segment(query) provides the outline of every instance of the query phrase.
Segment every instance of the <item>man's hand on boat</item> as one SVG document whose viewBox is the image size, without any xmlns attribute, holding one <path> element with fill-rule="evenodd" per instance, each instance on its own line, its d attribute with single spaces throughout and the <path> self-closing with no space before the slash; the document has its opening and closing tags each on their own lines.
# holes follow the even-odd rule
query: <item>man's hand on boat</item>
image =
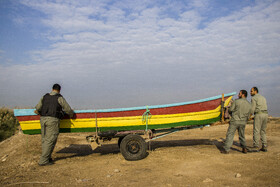
<svg viewBox="0 0 280 187">
<path fill-rule="evenodd" d="M 233 102 L 232 98 L 229 102 L 229 105 L 228 103 L 227 108 L 229 108 Z"/>
<path fill-rule="evenodd" d="M 254 116 L 252 115 L 251 114 L 248 120 L 249 121 L 254 120 Z"/>
<path fill-rule="evenodd" d="M 67 115 L 70 117 L 68 118 L 74 119 L 78 118 L 77 117 L 76 113 L 73 112 L 71 115 Z M 40 115 L 40 113 L 36 110 L 33 112 L 38 115 Z M 65 114 L 63 116 L 67 114 L 65 112 Z M 62 116 L 62 118 L 63 118 L 63 117 Z"/>
</svg>

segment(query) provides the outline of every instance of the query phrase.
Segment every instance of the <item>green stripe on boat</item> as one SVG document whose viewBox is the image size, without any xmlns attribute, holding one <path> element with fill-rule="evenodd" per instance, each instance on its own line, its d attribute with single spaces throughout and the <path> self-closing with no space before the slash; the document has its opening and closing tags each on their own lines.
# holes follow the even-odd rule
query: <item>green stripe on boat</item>
<svg viewBox="0 0 280 187">
<path fill-rule="evenodd" d="M 175 123 L 164 124 L 152 125 L 148 125 L 148 129 L 159 129 L 177 127 L 184 126 L 201 125 L 210 124 L 216 122 L 220 120 L 220 116 L 216 117 L 218 118 L 207 119 L 207 120 L 190 121 Z M 108 127 L 104 127 L 97 129 L 101 131 L 115 130 L 120 131 L 139 130 L 146 130 L 146 125 L 143 125 L 139 126 L 126 126 Z M 96 128 L 94 127 L 92 128 L 60 128 L 60 133 L 73 133 L 78 132 L 76 133 L 83 132 L 95 132 L 96 130 Z M 40 134 L 42 130 L 38 129 L 34 129 L 32 130 L 23 130 L 23 133 L 26 134 Z"/>
</svg>

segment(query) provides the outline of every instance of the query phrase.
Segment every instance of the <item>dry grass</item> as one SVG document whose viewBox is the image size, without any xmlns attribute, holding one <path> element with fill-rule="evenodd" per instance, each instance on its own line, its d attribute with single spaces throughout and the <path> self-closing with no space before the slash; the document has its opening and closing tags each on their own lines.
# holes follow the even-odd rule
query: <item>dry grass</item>
<svg viewBox="0 0 280 187">
<path fill-rule="evenodd" d="M 19 123 L 14 115 L 13 111 L 12 109 L 4 108 L 0 108 L 0 141 L 2 141 L 6 139 L 15 134 L 15 130 L 16 132 L 18 125 L 19 127 Z"/>
</svg>

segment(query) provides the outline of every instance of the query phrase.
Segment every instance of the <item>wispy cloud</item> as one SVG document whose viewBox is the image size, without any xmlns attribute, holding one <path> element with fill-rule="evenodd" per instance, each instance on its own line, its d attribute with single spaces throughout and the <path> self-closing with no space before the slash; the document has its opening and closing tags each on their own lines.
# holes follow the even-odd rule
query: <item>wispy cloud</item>
<svg viewBox="0 0 280 187">
<path fill-rule="evenodd" d="M 94 105 L 98 107 L 132 106 L 142 104 L 156 104 L 211 96 L 221 92 L 229 92 L 258 85 L 264 88 L 269 84 L 274 85 L 279 80 L 280 54 L 279 48 L 280 38 L 280 26 L 279 22 L 280 14 L 280 1 L 256 1 L 256 3 L 233 10 L 228 14 L 217 17 L 206 17 L 207 11 L 211 11 L 211 4 L 207 1 L 192 1 L 186 5 L 179 1 L 170 1 L 162 4 L 152 1 L 120 1 L 113 2 L 101 1 L 90 1 L 86 3 L 79 1 L 71 2 L 67 1 L 58 3 L 49 1 L 42 2 L 27 0 L 20 2 L 25 6 L 42 13 L 43 16 L 37 18 L 38 24 L 47 29 L 41 33 L 50 43 L 48 47 L 31 51 L 32 63 L 4 67 L 0 66 L 1 82 L 2 86 L 5 82 L 16 83 L 17 87 L 33 81 L 32 88 L 43 87 L 47 84 L 51 84 L 56 80 L 61 82 L 67 87 L 65 92 L 75 106 L 83 106 Z M 15 77 L 3 81 L 2 77 L 6 76 L 20 72 Z M 72 86 L 83 92 L 70 90 Z"/>
</svg>

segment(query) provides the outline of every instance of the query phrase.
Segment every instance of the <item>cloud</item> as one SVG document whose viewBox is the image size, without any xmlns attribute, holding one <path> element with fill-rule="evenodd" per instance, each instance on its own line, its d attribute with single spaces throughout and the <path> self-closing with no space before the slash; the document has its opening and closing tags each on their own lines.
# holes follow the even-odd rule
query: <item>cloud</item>
<svg viewBox="0 0 280 187">
<path fill-rule="evenodd" d="M 51 43 L 47 48 L 30 51 L 33 61 L 28 64 L 0 67 L 1 84 L 9 83 L 14 84 L 18 87 L 32 83 L 31 88 L 36 89 L 59 80 L 66 86 L 66 93 L 76 107 L 88 107 L 94 105 L 101 108 L 112 107 L 137 106 L 143 104 L 159 104 L 197 99 L 215 95 L 222 92 L 230 92 L 245 88 L 249 89 L 253 85 L 259 85 L 264 88 L 268 85 L 274 86 L 279 79 L 280 43 L 279 2 L 258 1 L 253 5 L 233 11 L 228 15 L 212 18 L 207 18 L 203 15 L 203 11 L 210 11 L 210 4 L 206 1 L 193 1 L 189 4 L 184 5 L 176 1 L 180 6 L 174 6 L 172 1 L 163 4 L 147 1 L 124 2 L 120 1 L 109 3 L 105 1 L 84 4 L 80 1 L 55 3 L 51 2 L 23 1 L 24 5 L 42 13 L 44 16 L 38 17 L 39 23 L 49 29 L 43 34 Z M 11 74 L 17 74 L 13 78 L 1 79 Z M 205 24 L 202 28 L 201 23 Z"/>
</svg>

